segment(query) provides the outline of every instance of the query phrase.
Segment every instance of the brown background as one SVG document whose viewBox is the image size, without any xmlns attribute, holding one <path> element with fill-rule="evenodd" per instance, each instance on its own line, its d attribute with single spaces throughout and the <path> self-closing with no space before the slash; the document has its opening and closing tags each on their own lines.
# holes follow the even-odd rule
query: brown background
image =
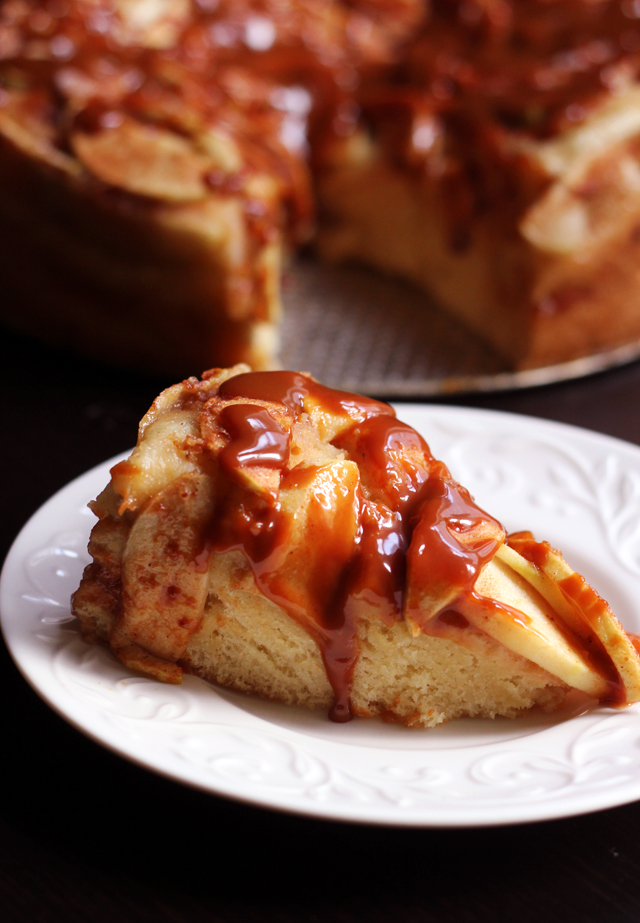
<svg viewBox="0 0 640 923">
<path fill-rule="evenodd" d="M 130 764 L 83 737 L 44 705 L 21 678 L 3 645 L 0 654 L 3 777 L 0 801 L 0 917 L 6 921 L 180 921 L 222 923 L 261 921 L 336 921 L 340 923 L 438 921 L 457 923 L 484 921 L 615 923 L 640 921 L 640 803 L 579 818 L 521 826 L 464 830 L 423 830 L 357 826 L 304 819 L 237 804 L 183 787 Z M 5 331 L 0 344 L 2 446 L 0 551 L 3 558 L 20 527 L 51 494 L 81 473 L 133 444 L 138 420 L 160 389 L 171 382 L 112 370 L 45 349 Z M 527 391 L 459 398 L 455 403 L 519 412 L 587 427 L 640 444 L 640 362 L 590 378 Z"/>
</svg>

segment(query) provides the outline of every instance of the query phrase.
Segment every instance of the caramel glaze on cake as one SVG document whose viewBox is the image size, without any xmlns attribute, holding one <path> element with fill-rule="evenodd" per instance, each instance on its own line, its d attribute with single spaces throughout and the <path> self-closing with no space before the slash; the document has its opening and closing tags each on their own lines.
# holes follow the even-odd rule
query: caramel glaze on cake
<svg viewBox="0 0 640 923">
<path fill-rule="evenodd" d="M 607 605 L 549 546 L 522 534 L 506 544 L 503 526 L 477 506 L 415 430 L 400 422 L 387 404 L 322 386 L 305 374 L 290 372 L 249 372 L 241 367 L 188 380 L 161 394 L 141 424 L 139 443 L 131 458 L 113 467 L 111 483 L 92 506 L 99 519 L 88 546 L 93 558 L 73 599 L 73 609 L 88 640 L 104 640 L 126 665 L 168 682 L 180 682 L 183 668 L 224 685 L 276 699 L 329 709 L 332 719 L 346 722 L 352 714 L 379 715 L 408 724 L 429 725 L 463 714 L 512 715 L 532 705 L 556 706 L 571 685 L 607 703 L 622 704 L 640 697 L 640 658 Z"/>
<path fill-rule="evenodd" d="M 357 260 L 417 282 L 498 349 L 514 368 L 550 364 L 626 343 L 640 336 L 638 249 L 640 240 L 640 19 L 628 0 L 218 0 L 0 0 L 0 271 L 4 284 L 3 319 L 16 326 L 70 342 L 105 359 L 172 371 L 245 360 L 262 369 L 277 363 L 280 279 L 288 252 L 313 237 L 318 204 L 318 251 L 330 260 Z"/>
</svg>

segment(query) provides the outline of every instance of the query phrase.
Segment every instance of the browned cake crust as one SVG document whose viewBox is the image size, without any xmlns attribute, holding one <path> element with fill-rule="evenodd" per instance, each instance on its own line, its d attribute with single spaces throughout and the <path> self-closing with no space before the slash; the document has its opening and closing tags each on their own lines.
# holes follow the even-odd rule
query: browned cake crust
<svg viewBox="0 0 640 923">
<path fill-rule="evenodd" d="M 290 704 L 327 708 L 336 721 L 357 714 L 428 727 L 459 716 L 514 716 L 535 705 L 552 708 L 573 688 L 608 703 L 622 704 L 640 699 L 640 657 L 607 605 L 550 547 L 524 534 L 507 540 L 501 524 L 481 509 L 432 454 L 419 434 L 396 419 L 389 405 L 323 387 L 308 376 L 290 372 L 250 373 L 242 366 L 182 382 L 160 395 L 142 422 L 133 456 L 113 468 L 111 482 L 92 506 L 99 519 L 88 546 L 92 557 L 72 606 L 87 640 L 106 642 L 124 664 L 163 681 L 179 683 L 184 669 L 216 683 Z"/>
</svg>

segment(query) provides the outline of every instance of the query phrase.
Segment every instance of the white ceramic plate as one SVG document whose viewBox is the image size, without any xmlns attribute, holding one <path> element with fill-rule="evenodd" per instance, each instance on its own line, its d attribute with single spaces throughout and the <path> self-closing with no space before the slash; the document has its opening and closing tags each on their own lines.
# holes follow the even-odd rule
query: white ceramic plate
<svg viewBox="0 0 640 923">
<path fill-rule="evenodd" d="M 6 560 L 0 588 L 0 613 L 6 642 L 24 676 L 52 707 L 83 732 L 131 760 L 174 779 L 211 792 L 278 809 L 327 818 L 415 826 L 461 826 L 513 823 L 574 815 L 640 800 L 640 708 L 616 710 L 570 705 L 552 717 L 538 714 L 515 720 L 459 720 L 439 729 L 423 731 L 357 719 L 346 725 L 330 724 L 325 715 L 268 703 L 220 690 L 190 676 L 177 688 L 129 674 L 108 651 L 84 644 L 70 615 L 69 600 L 88 558 L 85 548 L 93 519 L 85 504 L 105 486 L 113 459 L 72 482 L 43 506 L 23 529 Z M 526 529 L 562 548 L 567 558 L 608 599 L 628 630 L 640 632 L 640 449 L 599 435 L 539 420 L 485 411 L 417 405 L 400 407 L 399 416 L 419 429 L 481 504 L 500 518 L 509 530 Z"/>
</svg>

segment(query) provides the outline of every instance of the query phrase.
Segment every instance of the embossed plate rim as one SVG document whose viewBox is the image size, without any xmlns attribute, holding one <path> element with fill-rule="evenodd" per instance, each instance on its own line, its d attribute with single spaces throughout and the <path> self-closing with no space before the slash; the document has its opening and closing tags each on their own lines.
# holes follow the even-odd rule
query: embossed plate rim
<svg viewBox="0 0 640 923">
<path fill-rule="evenodd" d="M 89 471 L 54 495 L 25 525 L 6 559 L 0 583 L 0 622 L 10 652 L 27 681 L 54 710 L 88 736 L 139 765 L 205 791 L 272 808 L 329 819 L 394 825 L 456 827 L 515 823 L 565 817 L 616 806 L 640 799 L 640 709 L 636 706 L 620 712 L 597 708 L 560 722 L 552 720 L 518 738 L 511 732 L 484 744 L 483 733 L 491 723 L 453 723 L 441 732 L 398 730 L 398 748 L 389 748 L 389 728 L 372 722 L 326 729 L 310 714 L 307 734 L 303 720 L 270 722 L 268 710 L 241 708 L 238 701 L 189 676 L 183 687 L 167 687 L 129 674 L 107 651 L 84 644 L 69 623 L 68 607 L 60 593 L 87 558 L 83 548 L 93 520 L 83 505 L 103 488 L 113 459 Z M 599 575 L 610 581 L 629 628 L 640 631 L 640 619 L 632 602 L 640 593 L 640 489 L 640 448 L 609 437 L 544 420 L 491 411 L 423 405 L 398 405 L 399 415 L 420 430 L 483 504 L 508 520 L 509 529 L 548 523 L 549 538 L 593 564 Z M 472 746 L 463 737 L 477 727 L 481 736 Z M 365 725 L 369 736 L 364 747 L 354 734 Z"/>
</svg>

